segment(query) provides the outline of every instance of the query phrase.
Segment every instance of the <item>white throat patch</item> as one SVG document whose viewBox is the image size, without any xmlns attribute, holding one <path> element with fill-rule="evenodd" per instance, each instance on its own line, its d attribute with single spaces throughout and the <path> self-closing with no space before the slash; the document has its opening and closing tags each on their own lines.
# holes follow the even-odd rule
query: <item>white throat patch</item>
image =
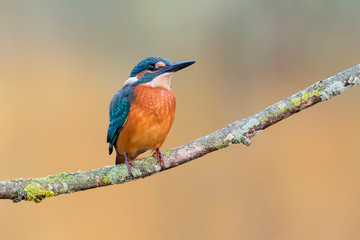
<svg viewBox="0 0 360 240">
<path fill-rule="evenodd" d="M 134 83 L 139 79 L 135 76 L 136 77 L 131 77 L 127 79 L 124 83 L 124 85 L 130 85 Z"/>
<path fill-rule="evenodd" d="M 169 73 L 165 73 L 160 75 L 156 77 L 151 81 L 145 84 L 152 87 L 154 88 L 157 87 L 163 87 L 167 89 L 170 89 L 171 81 L 173 73 L 171 72 Z"/>
</svg>

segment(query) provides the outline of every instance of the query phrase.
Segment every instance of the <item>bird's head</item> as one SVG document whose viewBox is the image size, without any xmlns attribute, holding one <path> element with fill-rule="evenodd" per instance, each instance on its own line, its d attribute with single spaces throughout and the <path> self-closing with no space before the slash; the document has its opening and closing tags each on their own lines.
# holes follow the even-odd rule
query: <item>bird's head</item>
<svg viewBox="0 0 360 240">
<path fill-rule="evenodd" d="M 159 57 L 148 57 L 137 64 L 133 69 L 128 80 L 125 81 L 124 85 L 128 85 L 132 84 L 137 85 L 143 83 L 150 85 L 152 87 L 161 87 L 170 88 L 170 86 L 172 75 L 175 72 L 191 65 L 196 61 L 187 61 L 172 63 L 167 59 Z"/>
</svg>

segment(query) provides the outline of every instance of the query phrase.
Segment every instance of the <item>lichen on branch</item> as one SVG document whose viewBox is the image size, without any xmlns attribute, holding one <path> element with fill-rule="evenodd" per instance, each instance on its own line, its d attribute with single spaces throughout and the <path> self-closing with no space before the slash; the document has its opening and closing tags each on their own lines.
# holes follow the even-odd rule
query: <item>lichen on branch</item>
<svg viewBox="0 0 360 240">
<path fill-rule="evenodd" d="M 360 85 L 360 64 L 322 81 L 320 81 L 297 93 L 273 105 L 268 107 L 262 111 L 240 121 L 235 121 L 224 128 L 182 146 L 164 152 L 164 170 L 174 167 L 200 157 L 211 152 L 227 147 L 233 144 L 243 143 L 248 146 L 250 145 L 254 136 L 260 133 L 268 127 L 306 108 L 330 99 L 355 86 Z M 133 178 L 129 176 L 126 165 L 112 166 L 106 166 L 102 168 L 72 173 L 66 172 L 48 176 L 44 178 L 0 180 L 0 199 L 10 199 L 16 202 L 23 200 L 39 202 L 46 198 L 55 196 L 67 193 L 67 194 L 88 189 L 123 183 L 152 175 L 158 173 L 161 169 L 155 157 L 150 156 L 146 158 L 133 161 Z"/>
</svg>

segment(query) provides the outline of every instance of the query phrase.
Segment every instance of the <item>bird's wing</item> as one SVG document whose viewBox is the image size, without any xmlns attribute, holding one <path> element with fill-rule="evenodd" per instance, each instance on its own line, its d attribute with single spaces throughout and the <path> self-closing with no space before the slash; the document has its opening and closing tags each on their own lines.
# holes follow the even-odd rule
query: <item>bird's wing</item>
<svg viewBox="0 0 360 240">
<path fill-rule="evenodd" d="M 128 97 L 124 88 L 123 87 L 120 91 L 115 94 L 111 101 L 110 106 L 109 120 L 110 120 L 107 137 L 107 141 L 109 144 L 109 154 L 111 154 L 113 150 L 113 147 L 116 142 L 117 138 L 125 123 L 129 112 L 130 110 L 130 102 Z"/>
</svg>

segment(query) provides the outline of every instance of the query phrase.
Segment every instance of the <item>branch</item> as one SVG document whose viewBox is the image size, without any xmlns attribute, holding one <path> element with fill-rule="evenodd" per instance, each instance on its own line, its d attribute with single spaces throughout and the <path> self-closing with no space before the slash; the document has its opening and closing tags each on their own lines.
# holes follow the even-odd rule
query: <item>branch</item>
<svg viewBox="0 0 360 240">
<path fill-rule="evenodd" d="M 179 165 L 200 157 L 206 154 L 229 146 L 232 144 L 242 143 L 248 146 L 251 144 L 251 138 L 260 133 L 268 127 L 306 108 L 330 99 L 355 86 L 360 84 L 360 64 L 343 72 L 322 81 L 320 81 L 297 93 L 292 96 L 281 101 L 248 118 L 234 122 L 222 129 L 177 148 L 169 150 L 163 153 L 164 155 L 165 170 Z M 106 166 L 102 168 L 81 172 L 74 173 L 66 172 L 48 176 L 44 178 L 22 179 L 6 180 L 0 181 L 0 199 L 10 199 L 16 202 L 23 200 L 39 202 L 47 197 L 57 196 L 61 194 L 75 192 L 108 185 L 119 184 L 147 177 L 154 174 L 159 173 L 161 169 L 155 157 L 148 157 L 143 159 L 134 161 L 133 171 L 134 179 L 129 176 L 126 165 L 115 166 Z"/>
</svg>

